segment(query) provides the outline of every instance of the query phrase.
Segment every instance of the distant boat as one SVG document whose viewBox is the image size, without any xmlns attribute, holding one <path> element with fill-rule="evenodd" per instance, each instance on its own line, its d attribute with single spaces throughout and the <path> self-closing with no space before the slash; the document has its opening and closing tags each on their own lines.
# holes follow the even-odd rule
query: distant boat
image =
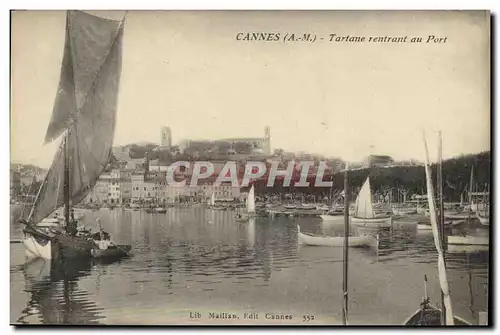
<svg viewBox="0 0 500 335">
<path fill-rule="evenodd" d="M 285 207 L 283 208 L 288 209 L 296 209 L 297 206 L 292 204 L 288 204 L 283 206 Z"/>
<path fill-rule="evenodd" d="M 477 213 L 476 216 L 478 220 L 479 220 L 482 225 L 489 226 L 489 216 L 481 216 L 481 215 Z"/>
<path fill-rule="evenodd" d="M 308 210 L 312 210 L 316 208 L 316 205 L 314 204 L 301 204 L 301 209 Z"/>
<path fill-rule="evenodd" d="M 235 218 L 236 221 L 244 222 L 242 221 L 248 221 L 250 217 L 254 217 L 255 215 L 256 210 L 255 199 L 255 194 L 254 187 L 253 184 L 248 194 L 247 200 L 246 203 L 246 212 L 242 213 L 238 213 Z"/>
<path fill-rule="evenodd" d="M 400 208 L 394 207 L 393 209 L 392 207 L 392 212 L 394 215 L 403 216 L 417 214 L 417 209 L 415 208 Z"/>
<path fill-rule="evenodd" d="M 448 236 L 447 241 L 448 245 L 476 245 L 489 246 L 489 236 L 480 236 L 470 235 L 466 235 L 464 236 Z"/>
<path fill-rule="evenodd" d="M 445 221 L 444 224 L 445 228 L 456 226 L 461 224 L 465 222 L 464 220 L 456 221 L 458 220 L 447 220 L 449 221 Z M 432 227 L 430 223 L 418 223 L 417 225 L 417 229 L 420 230 L 432 230 Z"/>
<path fill-rule="evenodd" d="M 444 215 L 445 219 L 457 220 L 466 219 L 469 217 L 469 213 L 467 212 L 446 212 L 445 210 Z"/>
<path fill-rule="evenodd" d="M 298 239 L 300 244 L 312 246 L 342 247 L 343 247 L 344 243 L 344 236 L 331 237 L 319 236 L 315 236 L 303 233 L 300 230 L 300 226 L 297 226 L 298 230 Z M 372 236 L 367 235 L 365 236 L 349 236 L 348 242 L 350 247 L 366 247 L 375 246 L 377 242 L 376 238 Z"/>
<path fill-rule="evenodd" d="M 153 208 L 153 211 L 156 213 L 166 213 L 167 211 L 167 209 L 163 207 L 157 207 Z"/>
<path fill-rule="evenodd" d="M 356 200 L 356 204 L 354 214 L 351 218 L 352 223 L 368 225 L 383 226 L 391 226 L 392 221 L 390 216 L 380 216 L 376 215 L 373 209 L 372 202 L 372 196 L 369 177 L 368 176 L 360 191 Z"/>
</svg>

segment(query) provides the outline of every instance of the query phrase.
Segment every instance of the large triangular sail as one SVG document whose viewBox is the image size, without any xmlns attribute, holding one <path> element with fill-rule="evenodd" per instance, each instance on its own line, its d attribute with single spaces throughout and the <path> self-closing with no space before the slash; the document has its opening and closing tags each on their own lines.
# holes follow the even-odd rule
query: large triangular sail
<svg viewBox="0 0 500 335">
<path fill-rule="evenodd" d="M 114 134 L 118 92 L 121 70 L 121 56 L 123 29 L 123 22 L 100 18 L 78 11 L 69 11 L 67 17 L 65 47 L 59 85 L 52 117 L 47 132 L 46 141 L 51 141 L 64 132 L 70 171 L 70 199 L 73 204 L 80 202 L 95 184 L 109 161 Z M 64 150 L 58 150 L 40 190 L 30 216 L 33 221 L 38 222 L 63 205 L 64 179 Z"/>
<path fill-rule="evenodd" d="M 375 217 L 373 209 L 372 200 L 371 189 L 369 177 L 368 176 L 360 191 L 356 200 L 356 206 L 355 217 L 359 218 L 363 218 L 370 219 Z"/>
</svg>

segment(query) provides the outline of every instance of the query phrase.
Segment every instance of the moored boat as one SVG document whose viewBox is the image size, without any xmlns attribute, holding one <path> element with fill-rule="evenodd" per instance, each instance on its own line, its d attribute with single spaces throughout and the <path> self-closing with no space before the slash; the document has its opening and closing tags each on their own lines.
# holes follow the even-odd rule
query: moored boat
<svg viewBox="0 0 500 335">
<path fill-rule="evenodd" d="M 343 247 L 344 243 L 344 237 L 340 236 L 335 237 L 315 236 L 303 233 L 300 230 L 300 226 L 297 226 L 298 230 L 298 240 L 300 244 L 312 246 L 342 247 Z M 348 245 L 351 247 L 365 247 L 376 246 L 377 242 L 376 238 L 372 236 L 367 235 L 365 236 L 349 236 L 348 241 Z"/>
<path fill-rule="evenodd" d="M 360 224 L 366 226 L 375 225 L 373 226 L 386 227 L 392 225 L 392 221 L 390 216 L 384 215 L 376 215 L 372 203 L 372 195 L 371 191 L 370 180 L 368 176 L 359 193 L 357 198 L 353 216 L 350 218 L 350 222 L 356 224 Z"/>
<path fill-rule="evenodd" d="M 478 220 L 479 220 L 482 225 L 489 226 L 489 216 L 483 216 L 477 213 L 476 216 Z"/>
<path fill-rule="evenodd" d="M 51 142 L 62 136 L 61 144 L 57 150 L 51 166 L 45 175 L 28 218 L 21 221 L 25 224 L 24 233 L 24 245 L 29 256 L 50 259 L 58 257 L 70 258 L 90 255 L 92 243 L 88 235 L 78 233 L 77 218 L 71 205 L 80 203 L 100 176 L 108 163 L 114 135 L 118 91 L 121 69 L 121 44 L 123 33 L 123 21 L 108 20 L 78 11 L 68 11 L 66 19 L 66 36 L 59 83 L 52 115 L 45 137 L 45 143 Z M 45 227 L 36 225 L 64 205 L 64 230 L 57 226 Z"/>
<path fill-rule="evenodd" d="M 476 245 L 489 246 L 489 236 L 480 236 L 468 235 L 465 235 L 461 236 L 449 236 L 447 237 L 447 241 L 448 245 Z"/>
</svg>

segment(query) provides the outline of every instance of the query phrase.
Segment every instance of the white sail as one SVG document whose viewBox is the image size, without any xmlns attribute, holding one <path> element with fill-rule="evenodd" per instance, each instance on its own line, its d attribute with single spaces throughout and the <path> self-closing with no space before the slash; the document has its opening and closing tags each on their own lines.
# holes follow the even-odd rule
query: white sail
<svg viewBox="0 0 500 335">
<path fill-rule="evenodd" d="M 371 219 L 375 217 L 372 204 L 372 197 L 369 177 L 368 177 L 362 187 L 358 196 L 356 200 L 356 209 L 354 217 L 361 218 Z"/>
<path fill-rule="evenodd" d="M 211 196 L 211 197 L 209 205 L 211 206 L 215 206 L 215 192 L 213 192 Z"/>
<path fill-rule="evenodd" d="M 447 278 L 445 263 L 442 244 L 438 228 L 436 213 L 436 207 L 434 197 L 434 192 L 432 182 L 431 170 L 429 165 L 428 148 L 424 137 L 425 153 L 425 166 L 427 190 L 430 218 L 435 245 L 438 253 L 438 273 L 440 284 L 444 297 L 444 304 L 446 308 L 446 325 L 454 325 L 454 322 L 449 284 Z"/>
<path fill-rule="evenodd" d="M 255 211 L 255 201 L 254 186 L 252 186 L 249 192 L 247 200 L 247 212 L 250 213 L 254 213 Z"/>
</svg>

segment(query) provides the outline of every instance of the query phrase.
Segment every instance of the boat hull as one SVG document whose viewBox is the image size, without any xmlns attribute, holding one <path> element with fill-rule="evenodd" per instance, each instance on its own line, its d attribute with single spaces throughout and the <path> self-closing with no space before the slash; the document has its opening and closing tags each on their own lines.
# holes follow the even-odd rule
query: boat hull
<svg viewBox="0 0 500 335">
<path fill-rule="evenodd" d="M 299 243 L 305 245 L 314 246 L 337 247 L 343 247 L 344 243 L 344 237 L 330 237 L 312 236 L 304 234 L 299 232 L 298 235 Z M 371 236 L 353 236 L 348 238 L 348 243 L 349 247 L 369 247 L 374 245 L 377 241 Z"/>
<path fill-rule="evenodd" d="M 324 221 L 339 221 L 339 216 L 340 218 L 343 214 L 344 213 L 340 213 L 338 214 L 332 214 L 324 215 L 320 215 L 320 218 Z"/>
<path fill-rule="evenodd" d="M 434 307 L 430 306 L 426 308 L 418 310 L 411 316 L 405 321 L 404 325 L 409 326 L 441 326 L 441 310 Z M 460 317 L 454 316 L 454 326 L 469 326 L 472 325 Z"/>
<path fill-rule="evenodd" d="M 92 248 L 91 252 L 91 256 L 92 258 L 101 259 L 115 259 L 124 257 L 129 255 L 129 254 L 131 250 L 131 245 L 119 245 L 115 246 L 111 246 L 104 250 L 103 250 L 96 248 Z"/>
<path fill-rule="evenodd" d="M 388 227 L 392 225 L 392 222 L 391 217 L 382 217 L 376 218 L 378 217 L 372 218 L 363 218 L 351 217 L 350 219 L 352 224 L 358 224 L 366 226 L 371 226 Z"/>
<path fill-rule="evenodd" d="M 52 251 L 53 250 L 52 246 L 52 242 L 50 239 L 46 239 L 38 238 L 30 234 L 25 234 L 25 238 L 23 239 L 23 243 L 25 247 L 25 253 L 28 258 L 33 259 L 40 258 L 50 260 L 53 258 Z"/>
</svg>

